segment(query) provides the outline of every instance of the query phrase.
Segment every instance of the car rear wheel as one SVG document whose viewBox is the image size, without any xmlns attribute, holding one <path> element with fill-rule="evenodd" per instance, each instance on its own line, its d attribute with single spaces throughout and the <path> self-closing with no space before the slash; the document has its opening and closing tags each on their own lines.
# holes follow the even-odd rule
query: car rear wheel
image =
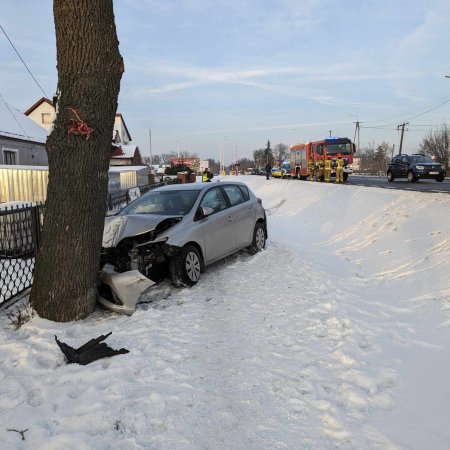
<svg viewBox="0 0 450 450">
<path fill-rule="evenodd" d="M 393 182 L 395 178 L 392 172 L 390 171 L 388 171 L 387 174 L 387 178 L 388 182 Z"/>
<path fill-rule="evenodd" d="M 251 246 L 249 247 L 249 251 L 251 254 L 255 254 L 261 251 L 265 248 L 266 238 L 265 230 L 263 224 L 259 222 L 255 226 L 253 236 L 253 240 Z"/>
<path fill-rule="evenodd" d="M 416 178 L 413 172 L 411 171 L 410 170 L 407 174 L 407 178 L 410 183 L 412 183 L 416 181 Z"/>
<path fill-rule="evenodd" d="M 172 284 L 177 287 L 189 286 L 193 286 L 199 281 L 201 272 L 201 257 L 199 252 L 195 246 L 189 244 L 180 249 L 180 250 L 175 256 L 171 258 L 169 265 L 169 273 Z"/>
</svg>

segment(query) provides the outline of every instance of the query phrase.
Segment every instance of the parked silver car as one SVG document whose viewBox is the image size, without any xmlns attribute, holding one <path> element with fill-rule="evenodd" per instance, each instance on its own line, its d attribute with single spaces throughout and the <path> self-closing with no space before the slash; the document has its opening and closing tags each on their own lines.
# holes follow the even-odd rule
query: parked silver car
<svg viewBox="0 0 450 450">
<path fill-rule="evenodd" d="M 222 181 L 213 183 L 200 183 L 169 185 L 151 190 L 134 201 L 114 216 L 106 217 L 102 248 L 102 265 L 107 263 L 113 266 L 116 273 L 137 270 L 146 277 L 156 281 L 168 276 L 175 286 L 187 286 L 196 284 L 205 267 L 233 253 L 246 248 L 253 254 L 264 249 L 267 237 L 267 227 L 265 211 L 261 202 L 245 183 L 232 181 Z"/>
</svg>

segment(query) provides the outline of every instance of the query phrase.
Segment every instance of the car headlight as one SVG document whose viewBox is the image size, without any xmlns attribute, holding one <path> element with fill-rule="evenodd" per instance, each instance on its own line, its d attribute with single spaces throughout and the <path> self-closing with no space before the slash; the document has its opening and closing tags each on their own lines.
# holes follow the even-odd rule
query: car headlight
<svg viewBox="0 0 450 450">
<path fill-rule="evenodd" d="M 422 165 L 416 165 L 415 167 L 417 168 L 415 169 L 424 170 L 424 166 Z"/>
</svg>

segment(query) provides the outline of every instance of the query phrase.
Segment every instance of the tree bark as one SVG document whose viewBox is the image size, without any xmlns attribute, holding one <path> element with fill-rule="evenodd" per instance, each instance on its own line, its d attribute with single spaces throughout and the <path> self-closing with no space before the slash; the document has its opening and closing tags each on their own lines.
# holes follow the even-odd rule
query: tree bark
<svg viewBox="0 0 450 450">
<path fill-rule="evenodd" d="M 121 77 L 124 69 L 115 27 L 112 0 L 54 0 L 54 15 L 56 35 L 58 82 L 56 116 L 53 129 L 47 140 L 47 149 L 49 165 L 49 177 L 43 235 L 37 259 L 31 298 L 32 305 L 40 316 L 55 321 L 63 322 L 85 318 L 95 309 L 96 289 L 107 194 L 109 162 L 114 123 Z"/>
</svg>

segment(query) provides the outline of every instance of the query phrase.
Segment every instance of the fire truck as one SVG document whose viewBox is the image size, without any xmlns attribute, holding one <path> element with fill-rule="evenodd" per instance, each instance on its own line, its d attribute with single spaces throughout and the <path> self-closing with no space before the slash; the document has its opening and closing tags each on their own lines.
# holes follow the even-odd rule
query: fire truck
<svg viewBox="0 0 450 450">
<path fill-rule="evenodd" d="M 336 138 L 330 137 L 319 141 L 309 142 L 302 144 L 296 144 L 291 146 L 289 150 L 290 157 L 291 177 L 305 180 L 308 176 L 308 162 L 312 159 L 316 164 L 325 157 L 330 156 L 333 162 L 333 166 L 331 175 L 335 177 L 335 162 L 339 153 L 341 154 L 344 161 L 344 171 L 343 176 L 345 181 L 352 172 L 353 156 L 355 152 L 355 145 L 347 138 Z"/>
</svg>

